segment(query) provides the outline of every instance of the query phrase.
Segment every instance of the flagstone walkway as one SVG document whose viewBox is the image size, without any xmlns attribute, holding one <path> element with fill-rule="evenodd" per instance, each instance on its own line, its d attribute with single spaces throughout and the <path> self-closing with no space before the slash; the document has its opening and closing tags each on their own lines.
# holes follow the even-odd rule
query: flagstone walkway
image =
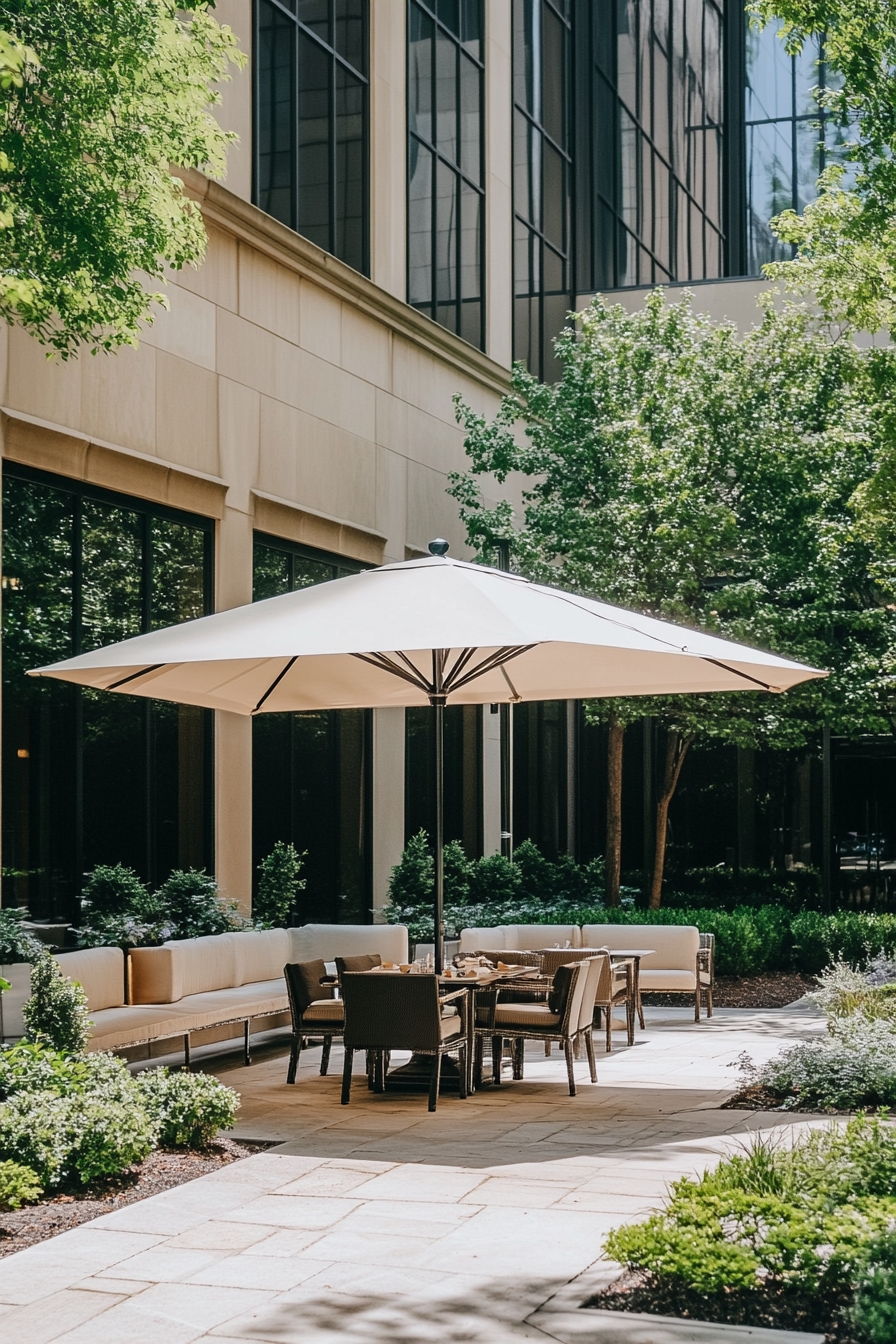
<svg viewBox="0 0 896 1344">
<path fill-rule="evenodd" d="M 807 1118 L 718 1109 L 738 1084 L 732 1063 L 743 1051 L 762 1061 L 795 1039 L 823 1030 L 821 1020 L 800 1008 L 771 1011 L 722 1010 L 697 1027 L 688 1009 L 648 1009 L 648 1030 L 627 1050 L 621 1034 L 610 1057 L 598 1050 L 599 1085 L 589 1085 L 585 1061 L 578 1063 L 579 1095 L 568 1098 L 563 1057 L 530 1045 L 524 1081 L 484 1089 L 466 1101 L 446 1095 L 431 1116 L 424 1096 L 370 1094 L 359 1075 L 349 1108 L 339 1106 L 341 1052 L 334 1048 L 330 1077 L 319 1078 L 319 1049 L 304 1053 L 296 1087 L 287 1087 L 283 1048 L 266 1051 L 249 1070 L 219 1057 L 213 1071 L 241 1092 L 243 1101 L 235 1136 L 275 1142 L 277 1147 L 0 1260 L 0 1335 L 19 1344 L 190 1344 L 196 1340 L 331 1344 L 342 1338 L 367 1344 L 458 1340 L 478 1344 L 554 1339 L 648 1344 L 711 1338 L 693 1326 L 672 1331 L 631 1318 L 621 1324 L 575 1310 L 606 1272 L 600 1261 L 602 1238 L 613 1225 L 641 1216 L 660 1202 L 671 1179 L 701 1170 L 756 1129 L 787 1129 Z M 712 1339 L 786 1340 L 786 1335 L 712 1327 Z"/>
</svg>

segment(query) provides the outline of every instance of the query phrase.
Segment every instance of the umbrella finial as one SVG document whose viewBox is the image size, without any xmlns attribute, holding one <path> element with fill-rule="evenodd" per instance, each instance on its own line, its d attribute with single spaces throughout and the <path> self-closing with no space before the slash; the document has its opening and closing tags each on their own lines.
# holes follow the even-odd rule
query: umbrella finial
<svg viewBox="0 0 896 1344">
<path fill-rule="evenodd" d="M 431 555 L 436 556 L 444 556 L 449 549 L 449 542 L 441 538 L 436 538 L 428 543 L 428 549 Z"/>
</svg>

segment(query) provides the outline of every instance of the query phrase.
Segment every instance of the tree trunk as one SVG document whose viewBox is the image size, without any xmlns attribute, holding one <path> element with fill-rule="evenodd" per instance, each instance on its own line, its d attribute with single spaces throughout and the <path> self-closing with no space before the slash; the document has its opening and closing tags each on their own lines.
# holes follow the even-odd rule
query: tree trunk
<svg viewBox="0 0 896 1344">
<path fill-rule="evenodd" d="M 684 735 L 675 730 L 670 730 L 667 735 L 662 787 L 656 804 L 656 821 L 654 866 L 649 897 L 649 908 L 656 909 L 660 908 L 664 868 L 669 807 L 678 783 L 684 759 L 694 738 L 693 734 Z"/>
<path fill-rule="evenodd" d="M 605 890 L 605 902 L 608 907 L 619 906 L 620 894 L 622 815 L 622 780 L 623 748 L 625 725 L 614 716 L 609 722 L 607 769 L 607 804 L 605 861 L 606 867 Z"/>
</svg>

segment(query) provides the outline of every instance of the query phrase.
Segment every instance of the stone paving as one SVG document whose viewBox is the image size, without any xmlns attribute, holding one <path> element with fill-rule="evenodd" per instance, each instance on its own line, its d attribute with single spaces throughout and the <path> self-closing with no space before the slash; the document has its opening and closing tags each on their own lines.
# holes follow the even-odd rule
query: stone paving
<svg viewBox="0 0 896 1344">
<path fill-rule="evenodd" d="M 339 1106 L 341 1052 L 334 1047 L 329 1077 L 318 1076 L 320 1050 L 304 1052 L 296 1087 L 286 1086 L 283 1046 L 269 1050 L 248 1070 L 219 1057 L 213 1071 L 242 1093 L 243 1103 L 235 1136 L 278 1143 L 276 1148 L 95 1221 L 0 1261 L 0 1336 L 17 1344 L 190 1344 L 195 1340 L 331 1344 L 341 1337 L 365 1343 L 457 1340 L 480 1342 L 593 1339 L 605 1344 L 719 1339 L 788 1340 L 783 1334 L 679 1325 L 671 1334 L 633 1317 L 619 1325 L 575 1310 L 608 1271 L 599 1256 L 607 1230 L 658 1205 L 671 1179 L 698 1172 L 759 1128 L 789 1129 L 807 1119 L 718 1109 L 737 1084 L 733 1063 L 743 1051 L 763 1061 L 789 1042 L 824 1028 L 813 1014 L 799 1008 L 771 1011 L 722 1010 L 697 1027 L 687 1009 L 648 1009 L 648 1028 L 628 1050 L 621 1034 L 610 1057 L 597 1050 L 599 1084 L 589 1085 L 585 1060 L 578 1063 L 579 1095 L 568 1097 L 562 1055 L 528 1047 L 525 1081 L 485 1088 L 465 1101 L 445 1095 L 431 1116 L 422 1095 L 371 1094 L 358 1076 L 349 1108 Z"/>
</svg>

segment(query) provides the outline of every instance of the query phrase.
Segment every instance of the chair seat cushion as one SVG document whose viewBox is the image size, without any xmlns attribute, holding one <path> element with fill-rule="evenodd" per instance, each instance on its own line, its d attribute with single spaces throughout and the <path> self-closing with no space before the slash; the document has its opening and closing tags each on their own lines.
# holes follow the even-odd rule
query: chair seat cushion
<svg viewBox="0 0 896 1344">
<path fill-rule="evenodd" d="M 459 1016 L 458 1015 L 458 1009 L 453 1005 L 449 1004 L 441 1008 L 441 1017 L 445 1019 Z"/>
<path fill-rule="evenodd" d="M 696 978 L 695 971 L 666 969 L 646 970 L 642 968 L 640 972 L 640 989 L 644 992 L 671 991 L 693 991 L 696 987 Z"/>
<path fill-rule="evenodd" d="M 528 1004 L 498 1004 L 495 1010 L 495 1028 L 504 1025 L 508 1027 L 531 1027 L 543 1030 L 555 1029 L 559 1025 L 561 1018 L 559 1014 L 552 1012 L 546 1003 Z"/>
<path fill-rule="evenodd" d="M 440 1031 L 440 1039 L 443 1041 L 456 1037 L 459 1041 L 464 1035 L 461 1022 L 459 1015 L 455 1014 L 451 1016 L 444 1016 L 440 1017 L 439 1027 Z"/>
<path fill-rule="evenodd" d="M 320 1023 L 329 1023 L 342 1025 L 344 1021 L 344 1005 L 341 1000 L 329 999 L 322 999 L 311 1003 L 304 1011 L 302 1015 L 303 1023 L 315 1022 Z"/>
</svg>

